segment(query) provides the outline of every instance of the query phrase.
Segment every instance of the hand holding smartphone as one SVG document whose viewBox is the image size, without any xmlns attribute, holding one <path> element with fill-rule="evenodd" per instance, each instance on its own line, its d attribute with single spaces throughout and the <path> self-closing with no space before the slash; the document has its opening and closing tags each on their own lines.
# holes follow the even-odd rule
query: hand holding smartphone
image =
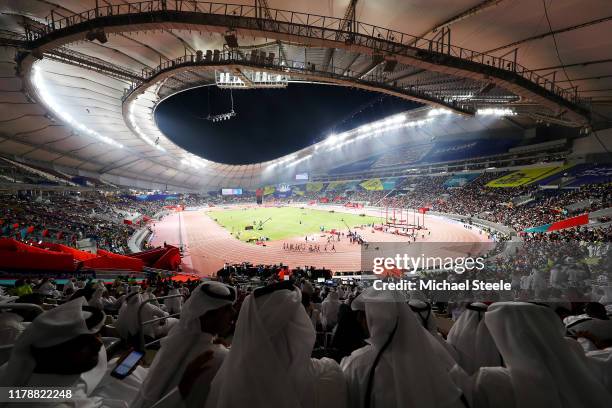
<svg viewBox="0 0 612 408">
<path fill-rule="evenodd" d="M 138 365 L 144 356 L 144 353 L 138 351 L 132 350 L 118 361 L 117 364 L 111 373 L 111 377 L 112 376 L 119 379 L 123 379 L 130 375 L 132 372 Z"/>
</svg>

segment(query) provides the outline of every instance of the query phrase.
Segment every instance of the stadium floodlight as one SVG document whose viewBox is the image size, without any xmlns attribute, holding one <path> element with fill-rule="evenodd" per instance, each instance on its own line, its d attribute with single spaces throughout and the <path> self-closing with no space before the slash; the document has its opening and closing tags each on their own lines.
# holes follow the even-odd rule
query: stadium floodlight
<svg viewBox="0 0 612 408">
<path fill-rule="evenodd" d="M 63 121 L 75 129 L 76 129 L 78 134 L 86 134 L 107 144 L 119 148 L 125 147 L 120 143 L 109 137 L 100 134 L 81 123 L 77 122 L 71 114 L 62 109 L 62 104 L 57 101 L 48 88 L 39 65 L 34 65 L 32 81 L 43 103 Z"/>
<path fill-rule="evenodd" d="M 362 125 L 359 129 L 360 132 L 364 133 L 368 132 L 372 130 L 372 126 L 368 124 L 364 124 L 366 125 Z"/>
<path fill-rule="evenodd" d="M 407 118 L 405 114 L 401 113 L 394 116 L 393 117 L 393 122 L 396 123 L 401 123 L 405 121 L 406 121 Z"/>
<path fill-rule="evenodd" d="M 443 108 L 436 108 L 428 111 L 427 116 L 431 117 L 433 116 L 437 116 L 447 114 L 451 114 L 452 112 L 451 110 Z"/>
<path fill-rule="evenodd" d="M 326 144 L 329 145 L 333 145 L 340 140 L 337 135 L 333 134 L 332 134 L 326 139 Z"/>
<path fill-rule="evenodd" d="M 374 137 L 382 135 L 387 132 L 394 131 L 404 128 L 422 126 L 434 120 L 431 117 L 418 120 L 408 121 L 408 117 L 405 113 L 400 113 L 377 121 L 369 123 L 348 131 L 337 134 L 331 134 L 323 141 L 314 145 L 314 151 L 318 151 L 319 147 L 326 146 L 328 151 L 336 150 L 351 143 L 370 137 Z"/>
<path fill-rule="evenodd" d="M 381 126 L 388 127 L 393 126 L 395 123 L 396 125 L 396 119 L 392 117 L 389 117 L 381 123 Z"/>
<path fill-rule="evenodd" d="M 309 154 L 301 158 L 290 163 L 288 166 L 293 166 L 298 164 L 302 162 L 311 158 L 312 156 L 312 154 Z"/>
<path fill-rule="evenodd" d="M 518 114 L 513 110 L 508 108 L 481 108 L 476 111 L 477 116 L 478 115 L 487 116 L 496 116 L 500 117 L 505 116 L 514 116 Z"/>
<path fill-rule="evenodd" d="M 281 164 L 284 164 L 297 158 L 297 156 L 296 154 L 292 154 L 283 158 L 280 158 L 276 160 L 270 164 L 269 168 L 273 168 L 274 167 Z"/>
</svg>

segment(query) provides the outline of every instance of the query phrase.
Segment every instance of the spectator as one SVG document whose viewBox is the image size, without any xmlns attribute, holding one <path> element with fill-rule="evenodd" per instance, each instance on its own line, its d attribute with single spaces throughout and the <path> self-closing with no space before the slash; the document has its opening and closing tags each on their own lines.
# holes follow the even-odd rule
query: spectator
<svg viewBox="0 0 612 408">
<path fill-rule="evenodd" d="M 150 407 L 177 386 L 185 371 L 186 365 L 200 355 L 208 351 L 213 351 L 214 355 L 213 366 L 206 374 L 198 379 L 199 386 L 194 388 L 187 401 L 187 406 L 200 407 L 204 406 L 206 394 L 201 400 L 202 395 L 197 391 L 202 387 L 207 389 L 228 352 L 227 348 L 218 344 L 214 344 L 215 336 L 227 334 L 234 319 L 233 305 L 236 300 L 236 292 L 234 288 L 217 282 L 208 282 L 200 285 L 185 304 L 180 321 L 161 342 L 161 348 L 155 357 L 137 400 L 132 406 L 133 408 Z"/>
<path fill-rule="evenodd" d="M 4 387 L 56 387 L 70 390 L 72 394 L 70 400 L 78 404 L 88 403 L 109 406 L 123 406 L 129 404 L 135 396 L 146 374 L 146 370 L 139 368 L 125 380 L 116 380 L 106 373 L 107 366 L 115 364 L 116 360 L 107 363 L 105 350 L 97 334 L 104 323 L 105 317 L 104 313 L 88 306 L 82 297 L 59 306 L 38 316 L 18 339 L 8 362 L 0 369 L 0 384 Z"/>
</svg>

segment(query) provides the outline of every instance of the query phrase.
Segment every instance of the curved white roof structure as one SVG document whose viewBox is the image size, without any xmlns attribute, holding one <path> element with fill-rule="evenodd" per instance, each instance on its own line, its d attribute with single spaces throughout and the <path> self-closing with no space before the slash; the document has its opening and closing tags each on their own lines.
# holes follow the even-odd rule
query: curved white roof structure
<svg viewBox="0 0 612 408">
<path fill-rule="evenodd" d="M 159 131 L 154 119 L 154 109 L 161 100 L 183 90 L 215 83 L 215 72 L 229 73 L 250 86 L 249 79 L 256 72 L 287 76 L 290 80 L 316 81 L 385 92 L 456 113 L 426 130 L 427 137 L 509 126 L 532 126 L 536 120 L 576 127 L 607 125 L 612 97 L 612 2 L 605 0 L 567 0 L 542 3 L 530 0 L 458 0 L 435 6 L 427 0 L 257 1 L 232 0 L 234 4 L 171 0 L 132 2 L 125 0 L 0 0 L 0 153 L 106 179 L 116 184 L 148 188 L 203 191 L 229 186 L 252 188 L 276 179 L 291 167 L 324 168 L 351 156 L 337 154 L 362 144 L 352 142 L 380 136 L 382 128 L 405 137 L 418 137 L 420 130 L 413 122 L 427 119 L 427 111 L 411 112 L 370 129 L 359 129 L 270 162 L 241 166 L 216 163 L 197 157 L 174 144 Z M 519 114 L 511 122 L 483 121 L 473 115 L 481 108 L 510 108 Z"/>
</svg>

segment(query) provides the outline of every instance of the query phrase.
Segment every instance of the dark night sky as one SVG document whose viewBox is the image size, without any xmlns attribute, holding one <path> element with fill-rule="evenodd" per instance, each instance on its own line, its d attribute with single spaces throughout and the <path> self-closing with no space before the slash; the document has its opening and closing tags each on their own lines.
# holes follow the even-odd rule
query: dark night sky
<svg viewBox="0 0 612 408">
<path fill-rule="evenodd" d="M 340 132 L 383 117 L 420 106 L 416 103 L 372 92 L 338 86 L 290 83 L 286 89 L 233 90 L 234 107 L 238 115 L 228 121 L 213 122 L 202 119 L 208 115 L 210 97 L 210 112 L 214 115 L 231 111 L 230 91 L 211 86 L 198 88 L 180 93 L 162 102 L 158 107 L 155 114 L 158 125 L 164 134 L 180 146 L 207 159 L 228 164 L 251 164 L 273 159 L 293 152 L 323 139 L 332 132 Z"/>
</svg>

